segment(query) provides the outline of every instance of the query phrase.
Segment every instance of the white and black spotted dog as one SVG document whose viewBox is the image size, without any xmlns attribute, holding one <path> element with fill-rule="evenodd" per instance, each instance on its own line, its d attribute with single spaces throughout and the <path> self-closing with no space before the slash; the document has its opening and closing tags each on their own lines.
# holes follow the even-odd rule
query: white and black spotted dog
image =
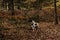
<svg viewBox="0 0 60 40">
<path fill-rule="evenodd" d="M 38 29 L 39 25 L 39 23 L 38 23 L 33 20 L 31 20 L 31 27 L 33 31 Z"/>
</svg>

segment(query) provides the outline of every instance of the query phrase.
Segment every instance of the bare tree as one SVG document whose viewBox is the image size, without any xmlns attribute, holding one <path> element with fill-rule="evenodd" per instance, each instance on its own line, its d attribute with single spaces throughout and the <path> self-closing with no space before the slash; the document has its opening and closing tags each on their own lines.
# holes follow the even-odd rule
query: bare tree
<svg viewBox="0 0 60 40">
<path fill-rule="evenodd" d="M 58 24 L 57 12 L 56 1 L 57 0 L 54 0 L 54 8 L 55 6 L 54 10 L 54 14 L 55 20 L 55 24 Z"/>
<path fill-rule="evenodd" d="M 20 0 L 17 0 L 17 9 L 20 9 Z"/>
<path fill-rule="evenodd" d="M 14 0 L 10 0 L 9 2 L 8 0 L 8 10 L 10 10 L 12 15 L 14 15 Z"/>
</svg>

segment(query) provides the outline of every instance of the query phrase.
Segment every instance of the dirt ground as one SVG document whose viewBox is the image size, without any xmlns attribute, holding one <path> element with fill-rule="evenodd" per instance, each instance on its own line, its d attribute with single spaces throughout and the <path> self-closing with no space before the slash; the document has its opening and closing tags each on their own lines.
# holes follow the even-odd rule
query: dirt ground
<svg viewBox="0 0 60 40">
<path fill-rule="evenodd" d="M 54 25 L 54 22 L 42 22 L 38 23 L 41 25 L 37 28 L 39 29 L 34 31 L 34 32 L 29 28 L 31 28 L 29 24 L 21 23 L 20 22 L 14 23 L 17 21 L 11 21 L 5 20 L 1 20 L 0 23 L 0 39 L 3 40 L 60 40 L 60 24 Z"/>
<path fill-rule="evenodd" d="M 59 24 L 55 25 L 53 21 L 50 21 L 54 19 L 53 18 L 52 16 L 54 16 L 49 13 L 45 13 L 45 15 L 42 11 L 41 16 L 41 17 L 43 21 L 40 20 L 39 24 L 40 26 L 39 25 L 38 30 L 35 30 L 34 33 L 31 29 L 31 26 L 29 22 L 27 22 L 27 20 L 23 19 L 25 20 L 21 20 L 26 17 L 23 15 L 25 17 L 20 16 L 22 15 L 20 14 L 19 13 L 14 16 L 12 16 L 8 14 L 4 14 L 4 13 L 3 11 L 1 15 L 1 13 L 0 11 L 1 16 L 0 14 L 0 40 L 60 40 L 60 22 L 59 20 Z M 60 16 L 58 14 L 59 18 L 60 18 Z M 27 16 L 26 18 L 28 18 Z M 52 12 L 51 11 L 51 13 L 52 13 Z M 42 13 L 43 13 L 43 14 L 42 15 Z M 19 14 L 19 15 L 18 16 L 18 14 Z M 29 15 L 30 15 L 30 14 L 29 13 Z M 44 21 L 44 19 L 45 19 L 45 20 Z M 46 20 L 48 21 L 45 21 Z"/>
</svg>

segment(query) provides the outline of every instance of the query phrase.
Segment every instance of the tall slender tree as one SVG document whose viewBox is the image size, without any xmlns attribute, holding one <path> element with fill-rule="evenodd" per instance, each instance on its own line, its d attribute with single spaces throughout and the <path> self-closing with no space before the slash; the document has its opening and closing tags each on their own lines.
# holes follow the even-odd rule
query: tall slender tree
<svg viewBox="0 0 60 40">
<path fill-rule="evenodd" d="M 58 24 L 57 12 L 56 0 L 54 0 L 54 14 L 55 20 L 55 24 Z"/>
<path fill-rule="evenodd" d="M 11 10 L 13 16 L 14 14 L 14 0 L 11 0 Z"/>
<path fill-rule="evenodd" d="M 4 5 L 5 1 L 3 0 L 2 1 L 2 6 L 4 9 Z"/>
<path fill-rule="evenodd" d="M 8 10 L 10 10 L 12 15 L 14 15 L 14 0 L 10 0 L 9 2 L 8 0 Z"/>
<path fill-rule="evenodd" d="M 17 9 L 20 9 L 20 2 L 21 4 L 20 0 L 17 0 Z"/>
</svg>

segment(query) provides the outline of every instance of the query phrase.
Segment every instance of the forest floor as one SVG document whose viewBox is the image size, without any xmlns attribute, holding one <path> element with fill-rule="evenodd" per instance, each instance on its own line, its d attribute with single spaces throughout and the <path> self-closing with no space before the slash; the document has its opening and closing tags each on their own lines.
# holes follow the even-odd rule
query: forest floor
<svg viewBox="0 0 60 40">
<path fill-rule="evenodd" d="M 38 30 L 34 31 L 34 33 L 31 29 L 31 26 L 29 22 L 26 20 L 21 18 L 24 18 L 26 16 L 22 17 L 21 15 L 16 16 L 18 15 L 13 16 L 4 14 L 3 12 L 2 15 L 0 11 L 0 40 L 60 40 L 60 22 L 59 20 L 59 24 L 55 25 L 53 21 L 47 22 L 49 21 L 41 21 L 40 19 Z M 42 14 L 40 14 L 44 16 L 42 17 L 46 17 L 44 18 L 48 20 L 50 20 L 48 19 L 53 20 L 53 18 L 51 19 L 50 17 L 52 16 L 49 14 L 45 14 L 45 16 Z M 49 15 L 50 15 L 50 16 L 49 17 Z M 60 17 L 60 16 L 59 15 L 59 17 Z M 44 19 L 43 19 L 43 20 L 44 20 Z"/>
<path fill-rule="evenodd" d="M 60 40 L 60 24 L 54 25 L 54 22 L 42 22 L 38 23 L 41 25 L 37 28 L 39 29 L 33 32 L 30 28 L 31 28 L 29 24 L 29 23 L 24 22 L 19 20 L 17 20 L 11 19 L 13 20 L 9 19 L 1 18 L 0 21 L 0 39 L 5 40 Z M 1 38 L 1 36 L 2 36 L 2 37 Z"/>
<path fill-rule="evenodd" d="M 18 25 L 15 24 L 11 25 L 13 24 L 9 24 L 9 22 L 5 21 L 0 25 L 0 36 L 3 36 L 0 38 L 0 39 L 5 40 L 60 40 L 60 24 L 56 25 L 55 25 L 51 22 L 47 23 L 49 22 L 41 22 L 39 28 L 38 26 L 38 30 L 34 31 L 33 31 L 30 29 L 28 24 L 16 24 Z M 1 35 L 1 34 L 2 34 L 3 35 Z"/>
</svg>

